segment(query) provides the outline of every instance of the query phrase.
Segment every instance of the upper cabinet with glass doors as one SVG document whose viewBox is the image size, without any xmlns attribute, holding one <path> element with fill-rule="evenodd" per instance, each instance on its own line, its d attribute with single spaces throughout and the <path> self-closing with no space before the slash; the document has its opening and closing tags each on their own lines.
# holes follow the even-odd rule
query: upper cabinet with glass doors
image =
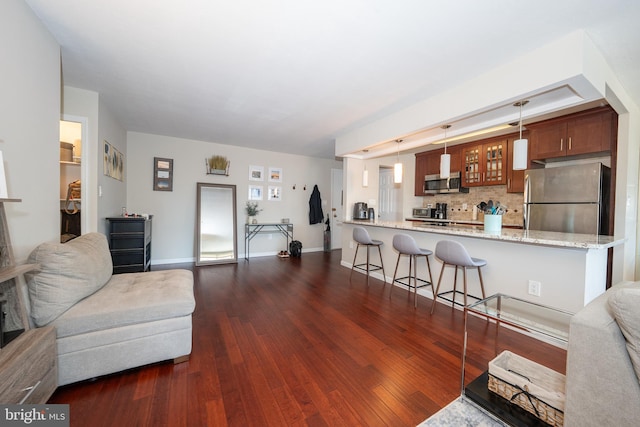
<svg viewBox="0 0 640 427">
<path fill-rule="evenodd" d="M 504 137 L 479 141 L 477 145 L 463 146 L 462 151 L 462 185 L 466 187 L 494 185 L 502 185 L 506 184 L 507 172 L 507 162 L 508 140 Z"/>
</svg>

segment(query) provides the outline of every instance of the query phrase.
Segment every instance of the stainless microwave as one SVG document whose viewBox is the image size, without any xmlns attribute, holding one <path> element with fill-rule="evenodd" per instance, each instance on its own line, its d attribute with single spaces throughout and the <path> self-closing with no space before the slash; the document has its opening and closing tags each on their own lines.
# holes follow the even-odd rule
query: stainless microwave
<svg viewBox="0 0 640 427">
<path fill-rule="evenodd" d="M 468 188 L 463 187 L 460 172 L 452 172 L 449 178 L 442 178 L 438 175 L 426 175 L 424 185 L 424 194 L 436 194 L 459 193 L 468 193 Z"/>
</svg>

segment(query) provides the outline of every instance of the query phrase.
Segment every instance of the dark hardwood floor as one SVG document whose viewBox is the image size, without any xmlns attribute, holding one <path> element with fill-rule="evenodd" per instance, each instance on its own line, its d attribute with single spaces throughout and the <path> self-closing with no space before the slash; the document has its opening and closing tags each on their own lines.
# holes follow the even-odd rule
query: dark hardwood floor
<svg viewBox="0 0 640 427">
<path fill-rule="evenodd" d="M 390 285 L 373 278 L 367 287 L 364 275 L 356 273 L 349 282 L 350 269 L 340 266 L 340 251 L 307 253 L 300 258 L 256 258 L 236 264 L 194 268 L 196 308 L 193 318 L 193 350 L 189 361 L 181 364 L 162 363 L 59 388 L 48 403 L 70 403 L 71 426 L 415 426 L 460 395 L 461 354 L 463 341 L 463 314 L 439 303 L 433 316 L 429 315 L 431 300 L 419 296 L 418 309 L 413 308 L 413 299 L 406 290 L 395 287 L 392 300 L 388 298 Z M 469 328 L 467 381 L 477 377 L 496 354 L 495 327 L 480 319 L 471 319 Z M 552 347 L 526 338 L 516 332 L 500 330 L 500 348 L 512 347 L 522 354 L 544 359 L 554 369 L 564 372 L 563 354 Z"/>
</svg>

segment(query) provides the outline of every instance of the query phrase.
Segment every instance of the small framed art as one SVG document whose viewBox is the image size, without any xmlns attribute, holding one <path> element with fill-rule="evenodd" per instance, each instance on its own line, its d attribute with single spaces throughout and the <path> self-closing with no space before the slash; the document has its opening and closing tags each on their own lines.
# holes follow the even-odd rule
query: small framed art
<svg viewBox="0 0 640 427">
<path fill-rule="evenodd" d="M 283 174 L 282 168 L 276 167 L 269 167 L 269 181 L 272 182 L 282 182 L 282 172 Z"/>
<path fill-rule="evenodd" d="M 250 200 L 262 200 L 263 198 L 263 186 L 249 185 L 249 189 L 248 198 Z"/>
<path fill-rule="evenodd" d="M 264 167 L 262 166 L 255 166 L 251 165 L 253 166 L 249 166 L 249 180 L 252 181 L 263 181 L 264 179 Z"/>
<path fill-rule="evenodd" d="M 173 183 L 173 159 L 163 158 L 154 157 L 154 170 L 153 191 L 172 191 Z"/>
<path fill-rule="evenodd" d="M 282 187 L 276 186 L 269 186 L 268 189 L 268 200 L 273 201 L 279 201 L 281 200 L 282 192 Z"/>
<path fill-rule="evenodd" d="M 103 144 L 104 145 L 103 152 L 104 150 L 103 163 L 104 175 L 111 177 L 120 181 L 123 181 L 124 175 L 124 155 L 108 142 L 104 139 Z"/>
</svg>

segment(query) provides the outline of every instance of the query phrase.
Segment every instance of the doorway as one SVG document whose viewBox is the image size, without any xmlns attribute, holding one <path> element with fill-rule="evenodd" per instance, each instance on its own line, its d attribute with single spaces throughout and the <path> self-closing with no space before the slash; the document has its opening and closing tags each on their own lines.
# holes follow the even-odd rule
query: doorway
<svg viewBox="0 0 640 427">
<path fill-rule="evenodd" d="M 82 193 L 81 189 L 82 175 L 81 161 L 82 157 L 83 127 L 81 122 L 60 120 L 60 156 L 59 160 L 60 166 L 60 187 L 59 191 L 60 207 L 60 241 L 64 243 L 82 234 Z"/>
<path fill-rule="evenodd" d="M 342 226 L 344 218 L 343 178 L 343 169 L 331 169 L 331 206 L 330 221 L 331 249 L 342 249 Z"/>
<path fill-rule="evenodd" d="M 402 221 L 402 199 L 401 184 L 395 184 L 393 177 L 393 168 L 385 166 L 380 166 L 379 171 L 379 191 L 378 220 L 383 221 Z"/>
</svg>

